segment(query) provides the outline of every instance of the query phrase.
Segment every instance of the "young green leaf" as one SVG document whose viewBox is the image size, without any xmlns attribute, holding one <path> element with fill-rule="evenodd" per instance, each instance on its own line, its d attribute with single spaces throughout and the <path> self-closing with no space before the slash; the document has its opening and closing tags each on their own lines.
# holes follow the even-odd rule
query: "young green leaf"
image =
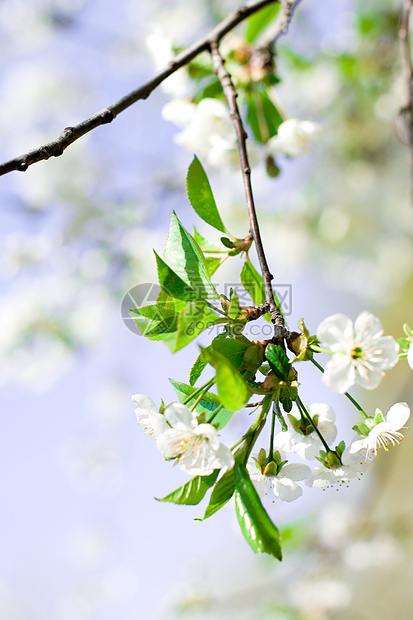
<svg viewBox="0 0 413 620">
<path fill-rule="evenodd" d="M 137 315 L 134 320 L 141 334 L 151 340 L 163 340 L 168 335 L 174 332 L 176 332 L 178 323 L 178 315 L 174 310 L 155 305 L 150 305 L 134 309 L 131 309 L 131 313 Z"/>
<path fill-rule="evenodd" d="M 207 223 L 221 232 L 226 233 L 226 230 L 219 214 L 213 194 L 206 174 L 198 158 L 195 156 L 189 168 L 187 178 L 187 191 L 189 200 L 196 213 Z"/>
<path fill-rule="evenodd" d="M 266 350 L 266 357 L 270 365 L 273 372 L 277 378 L 283 381 L 287 381 L 288 377 L 291 367 L 289 360 L 286 354 L 282 348 L 272 343 L 268 343 Z"/>
<path fill-rule="evenodd" d="M 228 317 L 234 320 L 237 319 L 240 313 L 240 306 L 238 296 L 235 290 L 234 290 L 230 300 L 230 304 L 228 310 Z"/>
<path fill-rule="evenodd" d="M 279 560 L 282 561 L 282 553 L 280 541 L 280 534 L 278 529 L 272 522 L 264 508 L 245 467 L 240 462 L 236 461 L 233 469 L 234 473 L 236 490 L 235 497 L 236 510 L 238 521 L 244 536 L 255 553 L 267 553 L 272 555 Z"/>
<path fill-rule="evenodd" d="M 258 273 L 248 257 L 242 268 L 240 275 L 240 279 L 243 286 L 251 297 L 254 303 L 258 306 L 266 300 L 264 283 L 262 276 Z"/>
<path fill-rule="evenodd" d="M 180 487 L 163 498 L 154 498 L 158 501 L 189 505 L 196 505 L 202 500 L 209 488 L 214 485 L 220 470 L 214 470 L 209 476 L 196 476 Z"/>
<path fill-rule="evenodd" d="M 239 371 L 243 366 L 244 355 L 248 348 L 250 343 L 246 343 L 240 340 L 233 338 L 220 338 L 212 340 L 212 348 L 223 356 Z"/>
<path fill-rule="evenodd" d="M 184 228 L 174 212 L 173 214 L 164 250 L 163 259 L 176 274 L 193 289 L 198 292 L 198 297 L 207 298 L 212 298 L 219 297 L 211 281 L 202 251 L 188 231 Z"/>
<path fill-rule="evenodd" d="M 202 521 L 208 518 L 223 507 L 227 503 L 234 493 L 235 489 L 235 483 L 234 470 L 232 469 L 226 472 L 219 480 L 216 484 L 212 492 L 209 503 L 203 517 L 194 520 Z"/>
<path fill-rule="evenodd" d="M 224 406 L 233 411 L 241 409 L 246 405 L 251 395 L 250 390 L 243 379 L 231 363 L 221 354 L 214 350 L 202 349 L 205 358 L 209 361 L 216 371 L 216 376 L 217 390 Z"/>
<path fill-rule="evenodd" d="M 264 90 L 254 89 L 247 99 L 247 120 L 258 142 L 265 144 L 272 137 L 276 134 L 279 126 L 283 121 L 282 117 L 272 101 Z"/>
<path fill-rule="evenodd" d="M 280 9 L 280 3 L 276 3 L 262 9 L 254 14 L 253 16 L 248 19 L 246 27 L 246 41 L 249 43 L 253 43 L 257 38 L 260 34 L 270 23 L 277 15 Z"/>
<path fill-rule="evenodd" d="M 195 291 L 174 272 L 162 259 L 154 250 L 156 258 L 159 282 L 162 289 L 168 296 L 181 300 L 194 301 L 201 298 L 199 291 Z"/>
<path fill-rule="evenodd" d="M 191 369 L 190 373 L 189 382 L 191 386 L 194 386 L 197 380 L 198 380 L 208 363 L 204 358 L 200 352 Z"/>
<path fill-rule="evenodd" d="M 223 252 L 221 248 L 209 241 L 199 233 L 199 232 L 194 225 L 193 232 L 193 237 L 195 241 L 204 253 L 206 252 L 219 253 Z"/>
<path fill-rule="evenodd" d="M 177 325 L 177 337 L 174 352 L 178 351 L 185 346 L 200 334 L 204 330 L 222 321 L 222 317 L 219 316 L 203 302 L 189 303 L 179 314 Z"/>
<path fill-rule="evenodd" d="M 210 392 L 205 393 L 195 409 L 198 414 L 205 414 L 210 418 L 221 403 L 219 396 Z M 170 379 L 170 381 L 174 387 L 180 402 L 182 402 L 197 390 L 195 387 Z M 220 430 L 226 426 L 233 415 L 233 411 L 223 407 L 219 411 L 213 418 L 213 422 L 217 429 Z M 190 406 L 194 402 L 198 394 L 196 394 L 193 399 L 189 399 L 188 406 Z"/>
</svg>

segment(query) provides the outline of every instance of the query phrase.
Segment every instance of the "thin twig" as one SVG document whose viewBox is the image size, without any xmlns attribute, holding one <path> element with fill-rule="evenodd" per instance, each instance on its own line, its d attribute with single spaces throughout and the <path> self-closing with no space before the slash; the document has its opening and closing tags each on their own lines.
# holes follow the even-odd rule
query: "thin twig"
<svg viewBox="0 0 413 620">
<path fill-rule="evenodd" d="M 279 1 L 280 0 L 251 0 L 229 15 L 208 34 L 179 54 L 161 71 L 144 84 L 138 88 L 111 105 L 75 126 L 65 128 L 57 139 L 0 165 L 0 176 L 13 171 L 26 171 L 28 167 L 37 162 L 62 155 L 66 148 L 81 137 L 99 126 L 112 122 L 119 114 L 139 100 L 148 98 L 151 93 L 168 77 L 187 64 L 202 52 L 209 50 L 211 41 L 219 41 L 239 24 L 247 18 L 266 6 Z"/>
<path fill-rule="evenodd" d="M 251 181 L 251 171 L 248 159 L 246 144 L 247 135 L 240 115 L 236 100 L 237 94 L 230 75 L 225 67 L 224 61 L 219 51 L 218 41 L 216 40 L 211 42 L 211 52 L 214 70 L 220 82 L 229 107 L 231 118 L 236 132 L 239 154 L 249 216 L 250 222 L 250 231 L 254 240 L 257 252 L 265 288 L 266 298 L 269 308 L 271 319 L 274 325 L 274 338 L 282 343 L 286 331 L 283 317 L 275 301 L 271 283 L 274 276 L 270 273 L 261 238 L 255 207 Z"/>
<path fill-rule="evenodd" d="M 281 10 L 273 26 L 268 29 L 263 36 L 258 40 L 258 49 L 267 49 L 271 51 L 281 36 L 287 34 L 289 27 L 294 15 L 295 10 L 302 0 L 280 0 Z"/>
<path fill-rule="evenodd" d="M 409 148 L 410 179 L 411 186 L 410 190 L 412 204 L 413 202 L 413 97 L 412 93 L 413 71 L 409 42 L 409 30 L 410 16 L 413 5 L 413 0 L 404 0 L 399 32 L 400 49 L 402 64 L 402 72 L 403 94 L 402 105 L 399 111 L 399 119 L 402 123 L 401 131 L 399 130 L 399 137 Z"/>
</svg>

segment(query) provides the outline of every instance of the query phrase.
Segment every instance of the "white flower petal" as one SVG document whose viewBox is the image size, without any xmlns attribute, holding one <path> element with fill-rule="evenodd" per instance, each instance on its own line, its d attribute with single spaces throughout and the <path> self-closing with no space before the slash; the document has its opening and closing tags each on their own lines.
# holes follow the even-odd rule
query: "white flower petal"
<svg viewBox="0 0 413 620">
<path fill-rule="evenodd" d="M 157 439 L 157 446 L 166 458 L 173 458 L 178 456 L 185 451 L 189 442 L 191 442 L 192 437 L 192 433 L 188 433 L 186 429 L 185 430 L 173 428 L 167 430 L 159 435 Z"/>
<path fill-rule="evenodd" d="M 356 376 L 356 372 L 350 356 L 336 354 L 338 355 L 333 356 L 327 364 L 322 379 L 325 385 L 334 391 L 344 393 L 354 384 Z"/>
<path fill-rule="evenodd" d="M 279 475 L 280 478 L 289 478 L 294 481 L 297 481 L 309 479 L 311 476 L 311 469 L 307 465 L 298 463 L 288 463 L 283 466 Z"/>
<path fill-rule="evenodd" d="M 288 453 L 295 451 L 295 442 L 298 435 L 294 430 L 290 430 L 282 433 L 282 431 L 276 434 L 274 440 L 274 446 L 277 450 L 281 449 Z"/>
<path fill-rule="evenodd" d="M 142 412 L 149 413 L 159 413 L 157 408 L 152 400 L 147 396 L 143 394 L 136 394 L 132 396 L 132 401 L 139 407 L 134 411 L 138 416 L 138 410 L 142 410 Z"/>
<path fill-rule="evenodd" d="M 288 478 L 280 478 L 276 477 L 270 479 L 270 485 L 272 489 L 275 496 L 283 501 L 289 502 L 293 501 L 302 495 L 303 492 L 301 487 L 292 480 Z"/>
<path fill-rule="evenodd" d="M 169 423 L 173 428 L 180 429 L 184 431 L 192 431 L 198 424 L 197 419 L 195 413 L 190 410 L 187 406 L 177 402 L 166 407 L 164 414 L 166 418 Z"/>
<path fill-rule="evenodd" d="M 380 360 L 381 367 L 386 370 L 392 368 L 398 361 L 398 356 L 400 348 L 398 343 L 394 339 L 392 336 L 384 336 L 379 339 L 377 343 L 378 346 L 381 349 Z"/>
<path fill-rule="evenodd" d="M 328 317 L 321 322 L 317 330 L 317 337 L 323 346 L 333 351 L 333 352 L 346 350 L 344 348 L 352 348 L 354 337 L 354 333 L 352 321 L 344 314 L 337 313 Z"/>
<path fill-rule="evenodd" d="M 222 468 L 226 467 L 229 471 L 234 465 L 234 456 L 228 448 L 222 444 L 220 444 L 218 449 L 215 452 L 216 463 L 219 464 L 219 467 Z M 219 468 L 216 465 L 215 468 Z"/>
<path fill-rule="evenodd" d="M 371 313 L 367 311 L 364 311 L 359 314 L 354 324 L 355 335 L 358 342 L 362 341 L 371 336 L 375 335 L 383 330 L 380 320 Z"/>
<path fill-rule="evenodd" d="M 203 439 L 209 442 L 211 449 L 216 450 L 220 447 L 220 443 L 218 438 L 218 434 L 216 428 L 211 424 L 204 423 L 197 426 L 192 432 L 196 435 L 201 435 Z"/>
<path fill-rule="evenodd" d="M 386 421 L 393 430 L 398 430 L 403 427 L 404 427 L 406 423 L 410 416 L 410 409 L 407 403 L 403 402 L 394 404 L 389 410 L 386 416 Z"/>
<path fill-rule="evenodd" d="M 326 421 L 329 422 L 334 422 L 336 416 L 334 411 L 331 406 L 325 403 L 315 403 L 310 406 L 310 413 L 311 417 L 317 415 L 319 424 Z"/>
</svg>

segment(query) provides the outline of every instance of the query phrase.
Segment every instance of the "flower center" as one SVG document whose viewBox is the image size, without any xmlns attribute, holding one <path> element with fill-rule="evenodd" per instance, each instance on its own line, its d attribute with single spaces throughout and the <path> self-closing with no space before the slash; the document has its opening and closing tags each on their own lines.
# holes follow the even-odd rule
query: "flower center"
<svg viewBox="0 0 413 620">
<path fill-rule="evenodd" d="M 357 360 L 362 358 L 365 354 L 362 348 L 357 346 L 353 348 L 352 355 L 351 354 L 352 359 Z"/>
</svg>

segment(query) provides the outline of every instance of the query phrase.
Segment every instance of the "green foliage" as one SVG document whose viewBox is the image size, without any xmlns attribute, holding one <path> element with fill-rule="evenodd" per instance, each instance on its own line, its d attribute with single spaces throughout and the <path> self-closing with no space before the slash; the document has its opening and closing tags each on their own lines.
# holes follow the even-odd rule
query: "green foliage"
<svg viewBox="0 0 413 620">
<path fill-rule="evenodd" d="M 213 349 L 219 353 L 229 361 L 233 365 L 235 369 L 239 370 L 244 367 L 244 355 L 249 347 L 244 341 L 233 338 L 219 338 L 213 340 L 212 345 Z"/>
<path fill-rule="evenodd" d="M 280 8 L 280 3 L 275 3 L 262 9 L 249 18 L 246 24 L 245 38 L 248 43 L 253 43 L 266 27 L 272 22 L 279 12 Z"/>
<path fill-rule="evenodd" d="M 203 371 L 208 364 L 208 363 L 203 357 L 202 353 L 200 353 L 194 363 L 191 369 L 190 374 L 189 382 L 192 387 L 196 382 L 201 375 Z"/>
<path fill-rule="evenodd" d="M 212 349 L 202 349 L 203 354 L 208 361 L 216 369 L 216 380 L 218 393 L 225 407 L 234 411 L 241 409 L 246 405 L 251 395 L 250 390 L 243 379 L 232 364 L 220 353 Z"/>
<path fill-rule="evenodd" d="M 222 317 L 219 316 L 203 302 L 189 303 L 179 314 L 177 325 L 177 335 L 174 352 L 178 351 L 198 336 L 201 332 L 215 324 L 222 322 Z"/>
<path fill-rule="evenodd" d="M 236 486 L 235 500 L 236 512 L 238 521 L 243 534 L 249 544 L 255 553 L 267 553 L 282 561 L 282 555 L 279 530 L 272 522 L 264 508 L 244 465 L 236 461 L 234 467 L 235 486 Z"/>
<path fill-rule="evenodd" d="M 250 93 L 246 95 L 247 119 L 256 140 L 263 144 L 276 134 L 279 126 L 284 120 L 280 113 L 271 100 L 266 92 L 266 88 L 256 88 L 252 89 Z"/>
<path fill-rule="evenodd" d="M 222 404 L 219 396 L 210 392 L 206 392 L 195 408 L 195 411 L 199 414 L 205 414 L 208 418 L 214 413 L 218 406 Z M 190 395 L 197 391 L 197 388 L 187 384 L 170 379 L 170 381 L 174 387 L 180 402 L 182 402 L 187 399 Z M 223 406 L 214 417 L 213 422 L 218 431 L 224 428 L 231 418 L 234 412 Z M 190 407 L 199 395 L 197 394 L 187 402 L 188 406 Z"/>
<path fill-rule="evenodd" d="M 178 314 L 172 309 L 156 305 L 150 305 L 130 310 L 131 312 L 137 315 L 134 320 L 141 334 L 147 338 L 155 341 L 164 339 L 169 334 L 176 332 L 178 321 Z"/>
<path fill-rule="evenodd" d="M 167 295 L 177 299 L 189 301 L 194 301 L 202 298 L 199 290 L 195 291 L 172 270 L 154 250 L 157 264 L 158 277 L 161 288 Z"/>
<path fill-rule="evenodd" d="M 207 176 L 198 158 L 195 156 L 189 168 L 187 178 L 187 191 L 189 200 L 196 213 L 207 223 L 221 232 L 227 233 L 218 211 L 217 207 Z"/>
<path fill-rule="evenodd" d="M 163 498 L 155 498 L 157 501 L 170 502 L 177 504 L 192 505 L 196 505 L 202 500 L 209 488 L 210 488 L 214 485 L 220 470 L 215 470 L 209 476 L 196 476 L 180 487 Z"/>
<path fill-rule="evenodd" d="M 164 250 L 163 259 L 176 275 L 194 290 L 198 293 L 198 297 L 203 298 L 212 298 L 219 297 L 211 281 L 202 251 L 188 231 L 184 228 L 175 214 L 173 213 L 167 239 Z"/>
<path fill-rule="evenodd" d="M 291 367 L 290 362 L 284 350 L 280 347 L 272 343 L 268 343 L 266 350 L 266 357 L 270 365 L 273 372 L 277 378 L 283 381 L 287 382 Z"/>
<path fill-rule="evenodd" d="M 235 482 L 234 469 L 229 470 L 219 479 L 214 488 L 211 495 L 210 500 L 203 517 L 194 520 L 202 521 L 210 517 L 223 507 L 231 498 L 235 491 Z"/>
</svg>

